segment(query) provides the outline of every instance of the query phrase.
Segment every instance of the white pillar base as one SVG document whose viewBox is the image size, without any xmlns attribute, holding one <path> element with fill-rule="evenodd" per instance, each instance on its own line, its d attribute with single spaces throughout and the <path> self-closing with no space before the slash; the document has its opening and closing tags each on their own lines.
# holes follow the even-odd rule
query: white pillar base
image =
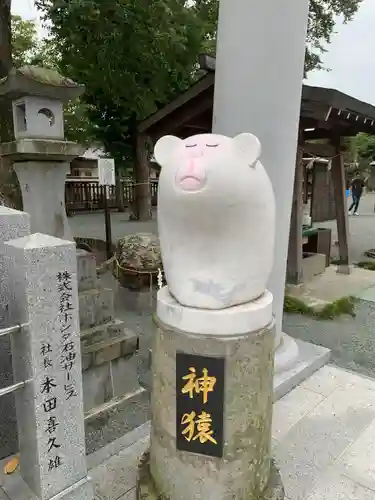
<svg viewBox="0 0 375 500">
<path fill-rule="evenodd" d="M 281 343 L 275 352 L 274 398 L 274 402 L 288 393 L 298 385 L 309 377 L 328 362 L 330 358 L 331 351 L 323 347 L 298 340 L 291 337 L 283 333 Z"/>
<path fill-rule="evenodd" d="M 289 370 L 292 366 L 296 364 L 299 354 L 299 349 L 297 344 L 295 340 L 291 337 L 284 333 L 282 333 L 281 340 L 279 345 L 276 349 L 275 354 L 275 374 L 277 374 Z"/>
</svg>

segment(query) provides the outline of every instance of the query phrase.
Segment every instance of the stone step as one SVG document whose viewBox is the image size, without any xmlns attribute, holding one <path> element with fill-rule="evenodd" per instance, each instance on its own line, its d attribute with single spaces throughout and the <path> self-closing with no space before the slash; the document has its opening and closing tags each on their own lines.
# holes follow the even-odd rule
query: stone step
<svg viewBox="0 0 375 500">
<path fill-rule="evenodd" d="M 79 292 L 89 290 L 97 287 L 98 279 L 97 281 L 96 260 L 94 254 L 81 249 L 76 249 L 77 257 L 77 272 L 78 288 Z"/>
<path fill-rule="evenodd" d="M 83 372 L 83 386 L 84 408 L 84 412 L 91 412 L 114 400 L 124 397 L 127 393 L 133 393 L 140 389 L 140 384 L 138 379 L 137 360 L 137 356 L 121 357 L 93 367 Z"/>
<path fill-rule="evenodd" d="M 126 357 L 135 353 L 138 348 L 138 336 L 132 330 L 126 329 L 122 320 L 116 320 L 92 329 L 81 332 L 82 366 L 83 371 L 87 370 L 91 368 L 122 357 Z"/>
<path fill-rule="evenodd" d="M 79 293 L 79 305 L 80 327 L 82 331 L 108 322 L 114 319 L 114 293 L 112 289 L 106 288 L 99 287 L 88 290 Z"/>
<path fill-rule="evenodd" d="M 88 454 L 94 452 L 119 438 L 148 421 L 150 419 L 149 410 L 149 392 L 143 388 L 139 388 L 138 390 L 124 395 L 123 397 L 114 399 L 100 407 L 86 413 L 85 418 L 86 452 Z"/>
<path fill-rule="evenodd" d="M 108 322 L 103 323 L 94 327 L 86 329 L 81 329 L 80 334 L 81 342 L 85 345 L 105 340 L 122 333 L 125 328 L 125 321 L 117 319 L 114 319 Z"/>
</svg>

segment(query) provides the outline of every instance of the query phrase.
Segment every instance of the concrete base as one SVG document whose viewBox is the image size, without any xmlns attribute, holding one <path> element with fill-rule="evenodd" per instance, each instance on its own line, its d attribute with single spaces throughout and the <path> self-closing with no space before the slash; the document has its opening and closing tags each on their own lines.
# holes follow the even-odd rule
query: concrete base
<svg viewBox="0 0 375 500">
<path fill-rule="evenodd" d="M 52 160 L 43 162 L 31 161 L 14 162 L 13 166 L 18 178 L 22 193 L 23 205 L 24 211 L 30 214 L 30 232 L 46 234 L 69 241 L 74 241 L 67 218 L 65 206 L 65 182 L 66 176 L 70 171 L 70 162 L 57 162 Z"/>
<path fill-rule="evenodd" d="M 274 385 L 274 401 L 278 400 L 323 366 L 329 361 L 331 353 L 329 349 L 302 341 L 297 339 L 293 339 L 287 335 L 283 335 L 284 344 L 279 347 L 275 356 L 275 367 L 278 367 L 277 358 L 284 358 L 283 370 L 275 368 Z M 293 356 L 295 349 L 297 349 L 298 357 Z M 289 358 L 292 362 L 289 365 L 285 363 Z"/>
<path fill-rule="evenodd" d="M 137 500 L 173 500 L 160 494 L 156 489 L 150 473 L 149 462 L 149 452 L 146 452 L 141 458 L 138 470 L 138 474 L 136 492 L 136 496 Z M 272 462 L 270 479 L 268 488 L 261 497 L 253 498 L 249 498 L 249 500 L 284 500 L 285 496 L 285 493 L 280 474 L 273 461 Z"/>
<path fill-rule="evenodd" d="M 353 267 L 352 265 L 348 265 L 342 264 L 344 265 L 338 265 L 337 269 L 337 273 L 340 274 L 348 275 L 352 273 L 353 269 Z"/>
<path fill-rule="evenodd" d="M 311 253 L 304 256 L 302 263 L 302 279 L 304 283 L 317 275 L 324 273 L 326 266 L 326 256 L 322 254 L 315 254 Z"/>
</svg>

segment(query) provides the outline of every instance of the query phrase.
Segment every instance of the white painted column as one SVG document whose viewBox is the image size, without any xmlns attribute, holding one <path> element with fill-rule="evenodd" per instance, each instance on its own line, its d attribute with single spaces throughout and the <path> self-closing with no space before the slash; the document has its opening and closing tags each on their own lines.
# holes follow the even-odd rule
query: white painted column
<svg viewBox="0 0 375 500">
<path fill-rule="evenodd" d="M 308 14 L 309 0 L 220 0 L 215 82 L 213 132 L 230 136 L 234 136 L 242 132 L 250 132 L 259 137 L 262 145 L 262 153 L 261 160 L 272 181 L 276 198 L 276 246 L 273 272 L 268 287 L 274 296 L 274 309 L 278 343 L 281 339 L 283 305 L 290 222 L 296 155 Z"/>
</svg>

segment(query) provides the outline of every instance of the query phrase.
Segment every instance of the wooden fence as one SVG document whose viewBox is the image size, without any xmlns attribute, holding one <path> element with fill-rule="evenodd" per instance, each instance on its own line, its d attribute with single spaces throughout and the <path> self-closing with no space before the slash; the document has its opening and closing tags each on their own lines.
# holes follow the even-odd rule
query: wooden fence
<svg viewBox="0 0 375 500">
<path fill-rule="evenodd" d="M 68 213 L 82 211 L 94 211 L 104 209 L 103 201 L 104 199 L 104 187 L 99 185 L 97 180 L 89 181 L 72 180 L 70 179 L 66 181 L 65 192 L 66 209 Z M 134 200 L 135 192 L 135 183 L 131 181 L 125 180 L 121 182 L 123 192 L 123 203 L 125 207 L 129 207 Z M 109 195 L 108 204 L 111 209 L 117 209 L 121 203 L 117 199 L 115 186 L 108 187 Z M 150 180 L 150 190 L 152 205 L 156 207 L 158 182 L 157 180 Z"/>
</svg>

